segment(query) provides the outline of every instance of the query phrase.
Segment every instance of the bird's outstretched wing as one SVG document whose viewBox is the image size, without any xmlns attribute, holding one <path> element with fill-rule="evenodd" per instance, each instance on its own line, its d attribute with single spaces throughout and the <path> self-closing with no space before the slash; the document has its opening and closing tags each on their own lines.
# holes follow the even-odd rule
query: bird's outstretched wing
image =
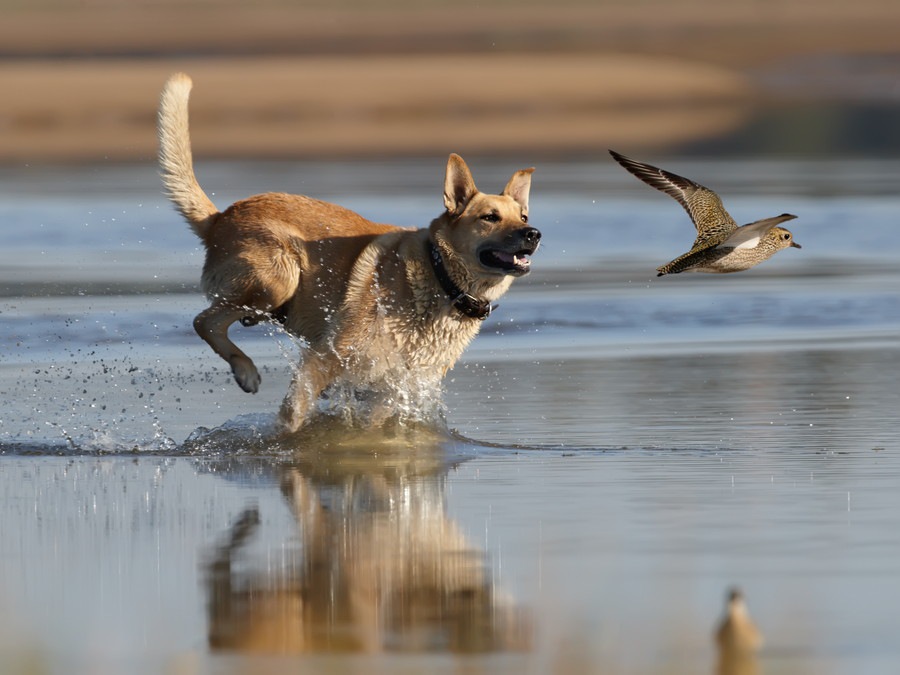
<svg viewBox="0 0 900 675">
<path fill-rule="evenodd" d="M 679 202 L 689 215 L 697 230 L 697 237 L 691 250 L 694 251 L 719 244 L 728 238 L 737 229 L 737 225 L 725 209 L 719 196 L 713 191 L 689 179 L 648 164 L 636 161 L 610 149 L 611 156 L 628 171 L 647 184 L 666 193 Z"/>
</svg>

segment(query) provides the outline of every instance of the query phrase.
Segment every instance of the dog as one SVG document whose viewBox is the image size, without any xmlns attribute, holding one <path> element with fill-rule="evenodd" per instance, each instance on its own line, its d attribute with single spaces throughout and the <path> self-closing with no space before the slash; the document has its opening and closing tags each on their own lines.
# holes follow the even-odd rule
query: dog
<svg viewBox="0 0 900 675">
<path fill-rule="evenodd" d="M 401 385 L 414 381 L 438 384 L 477 333 L 496 300 L 506 292 L 515 278 L 528 274 L 542 234 L 527 222 L 532 168 L 515 172 L 500 195 L 480 193 L 463 158 L 450 154 L 444 181 L 444 211 L 425 228 L 416 229 L 372 222 L 345 208 L 298 194 L 264 193 L 237 202 L 220 212 L 199 185 L 194 173 L 188 121 L 188 109 L 192 80 L 180 72 L 170 77 L 163 89 L 158 113 L 159 161 L 166 193 L 207 249 L 201 286 L 212 304 L 193 319 L 196 332 L 230 365 L 237 384 L 246 392 L 257 393 L 261 379 L 254 362 L 227 336 L 232 323 L 255 324 L 260 316 L 282 322 L 286 330 L 307 344 L 279 413 L 279 423 L 286 432 L 296 431 L 306 422 L 321 394 L 338 379 L 360 388 Z"/>
</svg>

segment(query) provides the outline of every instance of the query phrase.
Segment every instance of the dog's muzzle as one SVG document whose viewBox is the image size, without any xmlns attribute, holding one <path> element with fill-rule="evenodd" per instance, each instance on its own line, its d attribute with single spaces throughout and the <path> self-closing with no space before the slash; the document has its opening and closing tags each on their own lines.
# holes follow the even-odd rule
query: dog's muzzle
<svg viewBox="0 0 900 675">
<path fill-rule="evenodd" d="M 519 229 L 500 246 L 490 244 L 482 248 L 478 253 L 479 261 L 486 267 L 499 270 L 515 276 L 523 276 L 529 272 L 531 263 L 530 257 L 538 248 L 541 237 L 540 231 L 532 227 Z"/>
</svg>

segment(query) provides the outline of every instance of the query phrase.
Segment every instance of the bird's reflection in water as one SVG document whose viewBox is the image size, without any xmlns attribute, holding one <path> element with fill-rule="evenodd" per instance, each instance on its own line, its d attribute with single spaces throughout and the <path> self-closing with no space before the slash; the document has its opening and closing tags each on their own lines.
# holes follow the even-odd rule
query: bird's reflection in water
<svg viewBox="0 0 900 675">
<path fill-rule="evenodd" d="M 399 433 L 330 430 L 305 435 L 304 444 L 276 467 L 280 488 L 296 521 L 297 530 L 285 536 L 299 539 L 299 546 L 287 547 L 294 559 L 267 572 L 241 572 L 245 565 L 237 564 L 259 525 L 259 514 L 253 506 L 236 519 L 206 567 L 210 644 L 213 649 L 282 653 L 411 651 L 478 652 L 528 649 L 532 638 L 529 618 L 494 586 L 483 552 L 473 547 L 447 513 L 444 494 L 447 473 L 460 458 L 452 459 L 448 436 L 425 430 L 406 430 Z"/>
<path fill-rule="evenodd" d="M 757 654 L 764 642 L 763 636 L 750 616 L 741 590 L 735 587 L 729 589 L 724 615 L 717 628 L 715 638 L 718 650 L 718 658 L 714 675 L 760 675 Z"/>
</svg>

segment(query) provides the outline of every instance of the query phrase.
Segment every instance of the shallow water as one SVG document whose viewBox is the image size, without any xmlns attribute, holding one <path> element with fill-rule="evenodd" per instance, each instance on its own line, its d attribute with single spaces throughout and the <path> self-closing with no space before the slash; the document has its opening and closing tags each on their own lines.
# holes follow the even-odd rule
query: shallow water
<svg viewBox="0 0 900 675">
<path fill-rule="evenodd" d="M 739 583 L 768 642 L 748 673 L 892 673 L 900 655 L 894 636 L 900 576 L 898 385 L 900 163 L 872 162 L 658 161 L 717 189 L 740 223 L 787 211 L 800 216 L 789 225 L 804 249 L 783 251 L 759 268 L 739 275 L 655 277 L 653 269 L 690 246 L 692 228 L 681 208 L 608 162 L 540 165 L 533 180 L 531 221 L 545 233 L 531 276 L 516 283 L 445 384 L 446 433 L 428 429 L 376 436 L 323 431 L 276 445 L 266 438 L 298 348 L 267 327 L 236 328 L 236 340 L 262 365 L 263 387 L 257 396 L 244 395 L 190 327 L 204 301 L 197 290 L 202 251 L 162 198 L 152 167 L 4 170 L 0 176 L 0 378 L 5 404 L 0 423 L 0 669 L 6 672 L 263 672 L 302 667 L 368 672 L 487 671 L 713 672 L 712 633 L 728 586 Z M 209 164 L 198 169 L 220 206 L 250 192 L 273 189 L 303 192 L 342 203 L 374 219 L 421 226 L 438 213 L 443 165 L 439 161 L 356 164 Z M 473 161 L 476 180 L 485 190 L 497 190 L 517 165 Z"/>
</svg>

